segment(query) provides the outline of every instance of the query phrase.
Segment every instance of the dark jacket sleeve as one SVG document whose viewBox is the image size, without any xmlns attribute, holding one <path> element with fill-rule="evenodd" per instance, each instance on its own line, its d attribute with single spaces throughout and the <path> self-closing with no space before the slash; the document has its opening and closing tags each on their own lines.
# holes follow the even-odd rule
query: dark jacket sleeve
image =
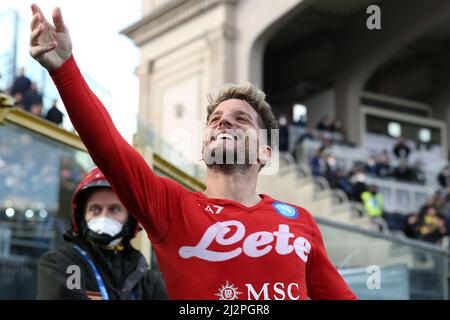
<svg viewBox="0 0 450 320">
<path fill-rule="evenodd" d="M 145 280 L 143 287 L 143 300 L 167 300 L 168 298 L 166 287 L 164 281 L 160 272 L 152 270 L 148 270 L 146 275 Z"/>
<path fill-rule="evenodd" d="M 81 266 L 79 266 L 60 250 L 55 250 L 46 254 L 39 260 L 38 269 L 37 292 L 37 299 L 40 300 L 88 300 L 89 298 L 85 295 L 84 290 L 85 287 L 84 278 L 81 273 Z M 78 284 L 75 277 L 79 277 Z M 72 269 L 77 269 L 78 266 L 78 273 Z"/>
</svg>

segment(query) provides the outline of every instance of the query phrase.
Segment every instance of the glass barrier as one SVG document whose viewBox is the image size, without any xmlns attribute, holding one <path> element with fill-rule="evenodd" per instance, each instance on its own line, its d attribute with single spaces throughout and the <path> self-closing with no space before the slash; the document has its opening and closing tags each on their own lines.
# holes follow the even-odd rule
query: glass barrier
<svg viewBox="0 0 450 320">
<path fill-rule="evenodd" d="M 206 171 L 204 167 L 202 167 L 200 163 L 196 166 L 192 161 L 185 158 L 182 153 L 174 149 L 172 145 L 155 132 L 149 125 L 138 120 L 137 133 L 138 144 L 151 146 L 154 152 L 167 161 L 197 180 L 204 181 Z"/>
<path fill-rule="evenodd" d="M 52 140 L 36 133 L 31 132 L 13 124 L 5 124 L 0 126 L 0 299 L 34 299 L 36 294 L 37 261 L 41 255 L 63 243 L 62 235 L 68 228 L 71 216 L 71 199 L 74 190 L 84 174 L 94 166 L 88 154 Z"/>
<path fill-rule="evenodd" d="M 426 299 L 448 299 L 448 270 L 449 256 L 448 252 L 439 247 L 412 240 L 398 238 L 369 231 L 358 229 L 316 217 L 322 232 L 329 257 L 349 285 L 361 299 L 380 299 L 384 300 L 397 299 L 405 300 Z"/>
</svg>

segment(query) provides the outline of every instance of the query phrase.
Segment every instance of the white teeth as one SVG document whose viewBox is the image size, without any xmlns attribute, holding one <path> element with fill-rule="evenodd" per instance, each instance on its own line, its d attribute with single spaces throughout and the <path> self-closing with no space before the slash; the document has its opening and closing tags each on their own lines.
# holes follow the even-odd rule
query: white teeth
<svg viewBox="0 0 450 320">
<path fill-rule="evenodd" d="M 217 140 L 220 139 L 228 139 L 234 141 L 234 136 L 230 134 L 226 133 L 222 133 L 218 134 L 216 138 Z"/>
</svg>

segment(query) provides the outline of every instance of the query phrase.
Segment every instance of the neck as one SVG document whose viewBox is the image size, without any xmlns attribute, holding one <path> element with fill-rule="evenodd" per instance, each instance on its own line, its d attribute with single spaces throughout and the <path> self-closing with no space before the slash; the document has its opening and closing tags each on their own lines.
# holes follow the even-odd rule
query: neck
<svg viewBox="0 0 450 320">
<path fill-rule="evenodd" d="M 252 166 L 244 172 L 239 170 L 222 170 L 219 168 L 208 168 L 206 182 L 206 188 L 203 192 L 204 195 L 210 198 L 217 198 L 233 200 L 247 206 L 252 206 L 261 201 L 261 197 L 256 192 L 256 187 L 258 171 L 256 166 Z"/>
</svg>

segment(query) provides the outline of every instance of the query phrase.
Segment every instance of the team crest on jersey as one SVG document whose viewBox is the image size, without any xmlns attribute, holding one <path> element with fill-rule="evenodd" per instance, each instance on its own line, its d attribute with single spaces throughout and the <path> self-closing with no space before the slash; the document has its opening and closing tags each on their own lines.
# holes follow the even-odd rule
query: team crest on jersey
<svg viewBox="0 0 450 320">
<path fill-rule="evenodd" d="M 276 211 L 276 212 L 285 217 L 291 219 L 295 219 L 298 217 L 299 213 L 298 214 L 298 209 L 290 205 L 278 201 L 274 201 L 272 205 Z"/>
</svg>

